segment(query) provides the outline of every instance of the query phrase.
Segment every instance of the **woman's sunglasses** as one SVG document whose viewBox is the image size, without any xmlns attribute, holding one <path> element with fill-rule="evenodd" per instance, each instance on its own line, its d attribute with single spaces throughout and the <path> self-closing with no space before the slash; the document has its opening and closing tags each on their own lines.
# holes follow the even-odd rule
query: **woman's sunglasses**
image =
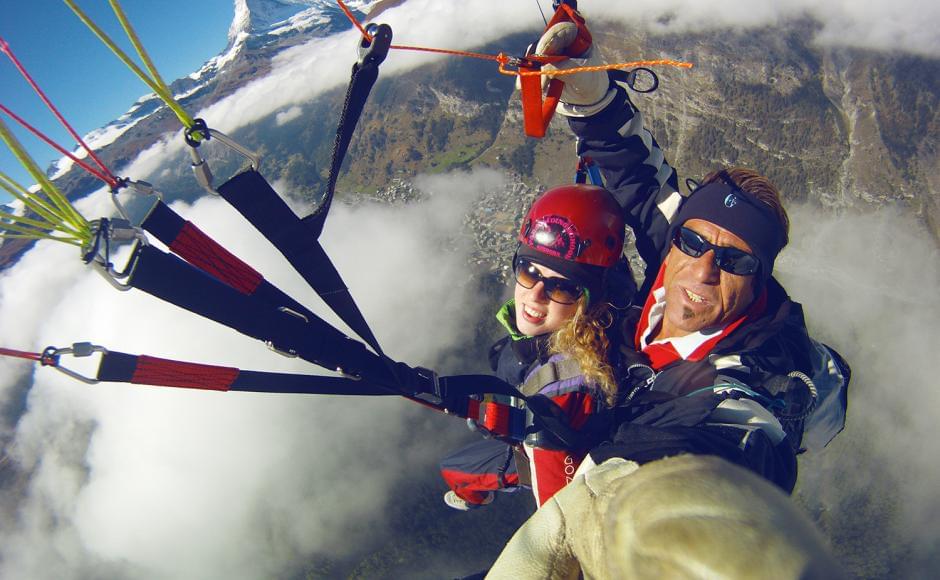
<svg viewBox="0 0 940 580">
<path fill-rule="evenodd" d="M 584 291 L 584 287 L 569 279 L 551 276 L 543 276 L 534 263 L 524 258 L 516 257 L 514 264 L 514 271 L 516 282 L 527 289 L 531 289 L 539 282 L 543 283 L 544 292 L 550 300 L 558 303 L 568 305 L 576 303 Z"/>
<path fill-rule="evenodd" d="M 715 264 L 723 271 L 737 275 L 748 276 L 756 274 L 759 269 L 760 263 L 757 257 L 738 248 L 713 245 L 696 232 L 686 227 L 680 227 L 674 236 L 673 244 L 685 254 L 694 258 L 699 258 L 710 250 L 714 250 L 714 256 Z"/>
</svg>

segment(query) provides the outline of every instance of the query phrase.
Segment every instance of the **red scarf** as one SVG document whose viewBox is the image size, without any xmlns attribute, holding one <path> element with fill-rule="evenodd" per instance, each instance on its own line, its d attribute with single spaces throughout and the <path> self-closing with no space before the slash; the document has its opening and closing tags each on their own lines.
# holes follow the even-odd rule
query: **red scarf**
<svg viewBox="0 0 940 580">
<path fill-rule="evenodd" d="M 648 327 L 650 313 L 656 302 L 654 295 L 656 290 L 663 287 L 665 265 L 664 263 L 659 272 L 652 288 L 647 297 L 635 334 L 635 347 L 645 353 L 650 359 L 652 368 L 658 370 L 682 358 L 671 342 L 665 342 L 650 344 L 641 349 L 641 339 Z M 748 320 L 757 317 L 765 310 L 767 301 L 767 291 L 765 287 L 761 294 L 741 317 L 726 326 L 720 331 L 697 347 L 685 360 L 696 361 L 704 359 L 719 342 Z"/>
</svg>

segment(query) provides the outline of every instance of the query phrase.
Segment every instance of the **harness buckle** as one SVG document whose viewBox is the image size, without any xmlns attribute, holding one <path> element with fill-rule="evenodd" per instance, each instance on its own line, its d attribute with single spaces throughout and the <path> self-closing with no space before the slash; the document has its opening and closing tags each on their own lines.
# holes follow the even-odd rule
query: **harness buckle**
<svg viewBox="0 0 940 580">
<path fill-rule="evenodd" d="M 298 356 L 297 352 L 292 349 L 283 349 L 274 344 L 273 341 L 268 340 L 264 343 L 268 348 L 270 350 L 285 357 L 290 358 L 297 358 Z"/>
<path fill-rule="evenodd" d="M 438 374 L 433 370 L 422 367 L 413 367 L 411 370 L 411 384 L 407 385 L 410 390 L 412 390 L 415 396 L 432 404 L 438 406 L 444 403 L 446 398 L 446 390 L 443 385 Z M 443 408 L 444 412 L 448 413 L 449 409 Z"/>
<path fill-rule="evenodd" d="M 356 381 L 362 380 L 362 377 L 359 375 L 347 373 L 342 367 L 336 367 L 334 371 L 344 378 L 351 380 Z"/>
</svg>

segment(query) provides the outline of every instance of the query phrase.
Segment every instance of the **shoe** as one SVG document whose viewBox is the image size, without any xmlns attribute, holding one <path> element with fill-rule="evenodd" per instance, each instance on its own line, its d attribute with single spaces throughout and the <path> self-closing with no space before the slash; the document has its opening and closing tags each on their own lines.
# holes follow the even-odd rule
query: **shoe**
<svg viewBox="0 0 940 580">
<path fill-rule="evenodd" d="M 455 492 L 451 490 L 444 494 L 444 501 L 447 506 L 460 511 L 467 511 L 477 509 L 493 502 L 495 496 L 495 492 L 490 491 L 482 503 L 471 503 L 458 496 Z"/>
</svg>

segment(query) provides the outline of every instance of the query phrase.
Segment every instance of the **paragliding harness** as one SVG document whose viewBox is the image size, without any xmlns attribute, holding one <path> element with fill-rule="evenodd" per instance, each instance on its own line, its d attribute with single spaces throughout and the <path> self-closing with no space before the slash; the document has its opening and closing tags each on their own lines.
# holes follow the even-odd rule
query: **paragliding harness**
<svg viewBox="0 0 940 580">
<path fill-rule="evenodd" d="M 389 394 L 402 395 L 432 407 L 466 417 L 469 395 L 478 392 L 516 393 L 512 388 L 489 376 L 439 377 L 435 372 L 387 358 L 339 274 L 318 241 L 331 203 L 338 173 L 357 122 L 391 41 L 391 28 L 383 24 L 374 28 L 372 43 L 361 42 L 334 145 L 326 198 L 311 215 L 299 219 L 257 170 L 258 158 L 198 119 L 186 132 L 197 179 L 206 189 L 223 197 L 273 244 L 326 303 L 366 344 L 348 337 L 265 279 L 261 275 L 159 201 L 139 226 L 166 244 L 177 257 L 153 247 L 125 220 L 99 220 L 93 223 L 93 239 L 84 249 L 84 261 L 94 264 L 115 286 L 138 289 L 262 341 L 281 355 L 296 356 L 340 374 L 339 378 L 255 372 L 111 352 L 101 348 L 62 350 L 57 354 L 102 353 L 97 380 L 182 386 L 216 390 L 247 390 L 366 395 Z M 215 138 L 246 156 L 252 164 L 216 189 L 207 163 L 196 153 L 201 141 Z M 137 242 L 127 266 L 118 272 L 111 263 L 112 243 L 136 238 Z"/>
<path fill-rule="evenodd" d="M 391 44 L 392 32 L 388 25 L 361 26 L 340 0 L 339 4 L 363 33 L 334 143 L 326 196 L 313 213 L 300 219 L 259 173 L 260 157 L 200 119 L 192 119 L 174 99 L 150 61 L 116 1 L 110 3 L 150 74 L 143 73 L 71 0 L 65 2 L 166 103 L 184 125 L 195 177 L 203 188 L 224 198 L 276 247 L 301 276 L 364 343 L 345 335 L 268 281 L 262 275 L 164 204 L 151 184 L 114 176 L 65 122 L 3 43 L 2 48 L 99 167 L 98 171 L 26 126 L 81 166 L 107 183 L 121 217 L 85 221 L 59 192 L 50 221 L 62 213 L 73 224 L 64 230 L 81 245 L 81 259 L 102 274 L 112 286 L 123 291 L 135 288 L 264 342 L 281 355 L 300 358 L 335 372 L 340 376 L 301 375 L 252 371 L 120 353 L 87 342 L 64 348 L 49 347 L 42 354 L 5 350 L 0 353 L 29 358 L 88 383 L 107 381 L 202 389 L 352 395 L 399 395 L 444 412 L 474 420 L 490 434 L 518 442 L 535 414 L 546 414 L 548 424 L 554 421 L 553 409 L 537 403 L 526 405 L 527 396 L 492 375 L 439 376 L 434 371 L 396 361 L 385 355 L 342 279 L 319 242 L 343 159 L 366 101 Z M 249 160 L 249 167 L 215 188 L 212 172 L 198 151 L 202 142 L 214 139 Z M 139 226 L 134 226 L 118 195 L 124 191 L 157 198 Z M 102 355 L 96 377 L 89 377 L 62 366 L 62 355 L 85 356 Z M 589 46 L 590 38 L 571 2 L 559 2 L 551 24 L 565 19 L 578 23 Z M 119 270 L 112 262 L 117 245 L 134 243 L 127 265 Z M 170 254 L 149 244 L 145 231 L 167 245 Z M 499 55 L 501 73 L 506 63 L 525 67 L 526 63 Z M 57 191 L 37 170 L 32 172 L 47 191 Z M 560 422 L 556 430 L 562 440 L 570 439 L 570 429 Z M 519 77 L 538 80 L 539 71 L 519 71 Z M 17 150 L 15 139 L 3 128 L 4 141 Z M 44 202 L 33 205 L 26 204 L 38 211 L 47 207 Z M 550 117 L 542 115 L 542 133 Z M 545 57 L 553 61 L 568 57 Z"/>
<path fill-rule="evenodd" d="M 159 197 L 152 184 L 115 177 L 102 166 L 120 217 L 88 221 L 81 249 L 81 259 L 102 274 L 113 287 L 125 291 L 134 288 L 266 343 L 273 350 L 286 356 L 297 357 L 333 371 L 339 376 L 327 376 L 253 371 L 117 352 L 86 342 L 63 348 L 49 347 L 39 354 L 2 349 L 0 354 L 28 358 L 89 384 L 105 381 L 211 390 L 356 395 L 399 395 L 448 414 L 480 420 L 494 434 L 514 441 L 522 438 L 519 407 L 510 412 L 484 400 L 484 395 L 525 399 L 515 388 L 490 375 L 441 376 L 429 369 L 410 366 L 386 356 L 335 267 L 318 240 L 331 204 L 339 171 L 356 125 L 391 43 L 392 33 L 388 25 L 370 26 L 370 40 L 361 40 L 334 143 L 326 195 L 314 213 L 299 219 L 258 171 L 259 157 L 200 119 L 188 119 L 183 110 L 177 113 L 186 126 L 185 136 L 197 180 L 205 189 L 224 198 L 273 244 L 333 311 L 365 342 L 360 342 L 341 332 L 267 280 L 258 272 L 157 199 L 138 226 L 134 226 L 118 195 L 124 192 Z M 249 167 L 215 188 L 211 170 L 198 152 L 201 142 L 214 139 L 248 159 Z M 88 376 L 63 365 L 64 356 L 86 357 L 101 355 L 96 375 Z M 113 264 L 117 246 L 133 242 L 131 255 L 123 269 Z M 148 243 L 147 233 L 161 241 L 171 252 L 166 252 Z"/>
</svg>

